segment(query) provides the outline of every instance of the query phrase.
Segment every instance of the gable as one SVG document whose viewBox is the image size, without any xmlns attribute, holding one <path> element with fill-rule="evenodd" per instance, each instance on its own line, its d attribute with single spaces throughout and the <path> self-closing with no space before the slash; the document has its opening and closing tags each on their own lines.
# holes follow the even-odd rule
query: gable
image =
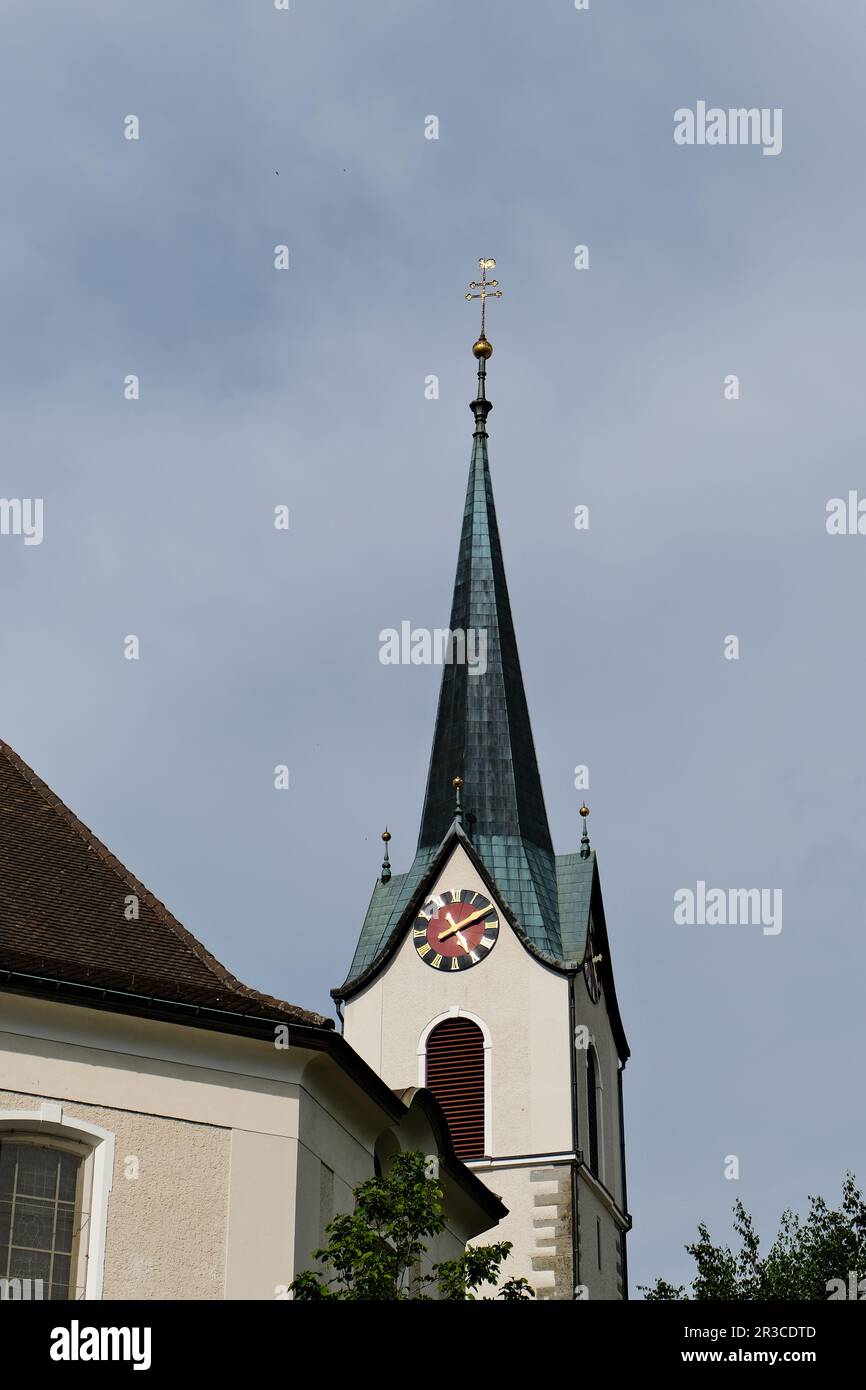
<svg viewBox="0 0 866 1390">
<path fill-rule="evenodd" d="M 508 923 L 526 949 L 544 963 L 559 969 L 574 968 L 574 963 L 563 960 L 558 935 L 559 912 L 554 864 L 550 865 L 551 892 L 544 896 L 547 911 L 542 919 L 528 860 L 534 846 L 521 846 L 520 856 L 509 846 L 495 845 L 487 858 L 456 821 L 436 851 L 419 850 L 410 872 L 375 886 L 350 972 L 344 984 L 330 991 L 336 1000 L 348 998 L 384 967 L 405 936 L 418 912 L 434 891 L 459 845 L 479 885 L 478 891 L 483 891 L 498 907 L 502 918 Z M 515 911 L 511 895 L 503 890 L 502 877 L 520 893 L 519 902 L 529 897 L 535 905 L 535 932 L 527 931 L 521 913 Z"/>
</svg>

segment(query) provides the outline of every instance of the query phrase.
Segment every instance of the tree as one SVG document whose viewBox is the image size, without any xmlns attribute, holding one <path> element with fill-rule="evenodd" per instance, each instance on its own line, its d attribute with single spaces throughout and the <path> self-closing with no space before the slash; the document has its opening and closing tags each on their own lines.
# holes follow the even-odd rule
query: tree
<svg viewBox="0 0 866 1390">
<path fill-rule="evenodd" d="M 653 1286 L 639 1286 L 648 1300 L 825 1301 L 831 1298 L 866 1297 L 866 1205 L 851 1173 L 844 1179 L 840 1209 L 831 1209 L 821 1197 L 809 1197 L 809 1212 L 804 1222 L 791 1210 L 784 1211 L 777 1237 L 765 1256 L 761 1257 L 752 1218 L 739 1200 L 734 1207 L 734 1228 L 741 1242 L 737 1253 L 725 1246 L 714 1245 L 704 1222 L 698 1226 L 699 1241 L 685 1247 L 698 1266 L 688 1293 L 685 1286 L 674 1286 L 659 1278 Z M 858 1295 L 856 1289 L 861 1279 L 865 1281 Z"/>
<path fill-rule="evenodd" d="M 440 1300 L 473 1300 L 482 1284 L 498 1285 L 502 1265 L 512 1248 L 509 1241 L 467 1248 L 460 1257 L 433 1265 L 431 1274 L 423 1275 L 419 1268 L 429 1240 L 444 1229 L 441 1185 L 427 1174 L 427 1161 L 420 1152 L 396 1153 L 386 1174 L 363 1182 L 354 1191 L 354 1211 L 336 1216 L 327 1226 L 328 1245 L 312 1253 L 326 1268 L 326 1275 L 309 1270 L 300 1273 L 289 1286 L 295 1300 L 305 1301 L 326 1299 L 381 1300 L 429 1299 L 428 1290 L 436 1286 Z M 510 1278 L 500 1287 L 496 1297 L 510 1301 L 527 1299 L 535 1296 L 524 1278 Z"/>
</svg>

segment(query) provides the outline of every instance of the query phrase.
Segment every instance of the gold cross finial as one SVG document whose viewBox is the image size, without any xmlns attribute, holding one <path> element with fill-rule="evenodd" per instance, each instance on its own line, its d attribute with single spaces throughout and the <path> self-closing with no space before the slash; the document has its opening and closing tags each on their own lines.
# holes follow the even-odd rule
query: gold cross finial
<svg viewBox="0 0 866 1390">
<path fill-rule="evenodd" d="M 502 297 L 503 292 L 498 288 L 498 279 L 487 280 L 487 270 L 495 268 L 496 262 L 491 258 L 479 258 L 479 268 L 481 272 L 481 280 L 470 282 L 469 288 L 470 292 L 465 295 L 466 300 L 481 299 L 481 329 L 478 341 L 473 348 L 474 355 L 489 357 L 492 349 L 488 343 L 485 334 L 486 300 L 488 296 L 497 297 Z M 477 351 L 481 345 L 489 350 L 482 352 Z"/>
</svg>

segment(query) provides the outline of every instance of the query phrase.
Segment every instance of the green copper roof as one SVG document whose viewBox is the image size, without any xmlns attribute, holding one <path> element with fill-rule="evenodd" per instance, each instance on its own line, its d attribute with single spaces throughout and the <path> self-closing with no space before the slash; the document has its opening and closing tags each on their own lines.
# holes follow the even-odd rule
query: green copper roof
<svg viewBox="0 0 866 1390">
<path fill-rule="evenodd" d="M 594 852 L 584 859 L 578 852 L 550 860 L 533 846 L 503 837 L 478 837 L 469 841 L 491 881 L 493 893 L 509 912 L 533 948 L 541 955 L 558 964 L 583 961 L 589 920 L 595 859 Z M 339 997 L 366 973 L 388 947 L 405 918 L 411 901 L 422 889 L 425 893 L 442 867 L 437 861 L 446 859 L 457 832 L 453 826 L 440 847 L 419 850 L 409 872 L 375 884 L 353 961 L 344 985 L 336 993 Z M 463 831 L 460 837 L 464 843 L 470 838 Z"/>
<path fill-rule="evenodd" d="M 472 842 L 497 888 L 526 935 L 540 951 L 560 958 L 555 863 L 553 856 L 524 840 L 511 836 L 491 836 L 477 835 L 472 837 Z"/>
<path fill-rule="evenodd" d="M 569 960 L 582 960 L 585 951 L 590 912 L 595 854 L 592 850 L 587 858 L 578 853 L 556 856 L 557 897 L 559 906 L 560 944 L 563 958 Z"/>
<path fill-rule="evenodd" d="M 370 966 L 388 941 L 436 855 L 436 848 L 425 851 L 419 851 L 408 873 L 393 876 L 386 882 L 376 882 L 346 983 L 354 981 Z"/>
<path fill-rule="evenodd" d="M 524 690 L 498 532 L 487 451 L 486 418 L 492 406 L 485 396 L 485 361 L 479 359 L 478 394 L 472 406 L 476 421 L 449 630 L 482 634 L 486 637 L 486 670 L 475 674 L 467 661 L 444 664 L 418 848 L 440 845 L 453 817 L 453 777 L 464 778 L 464 826 L 475 843 L 498 837 L 526 841 L 553 856 L 553 852 Z"/>
</svg>

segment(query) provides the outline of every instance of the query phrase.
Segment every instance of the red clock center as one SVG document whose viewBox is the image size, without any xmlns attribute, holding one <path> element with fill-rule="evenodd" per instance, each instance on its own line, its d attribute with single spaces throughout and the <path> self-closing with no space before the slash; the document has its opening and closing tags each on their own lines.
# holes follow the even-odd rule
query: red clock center
<svg viewBox="0 0 866 1390">
<path fill-rule="evenodd" d="M 454 902 L 441 909 L 428 923 L 427 939 L 434 951 L 443 956 L 451 957 L 469 954 L 477 948 L 485 934 L 485 921 L 477 918 L 462 930 L 461 922 L 477 913 L 478 909 L 470 903 Z"/>
</svg>

